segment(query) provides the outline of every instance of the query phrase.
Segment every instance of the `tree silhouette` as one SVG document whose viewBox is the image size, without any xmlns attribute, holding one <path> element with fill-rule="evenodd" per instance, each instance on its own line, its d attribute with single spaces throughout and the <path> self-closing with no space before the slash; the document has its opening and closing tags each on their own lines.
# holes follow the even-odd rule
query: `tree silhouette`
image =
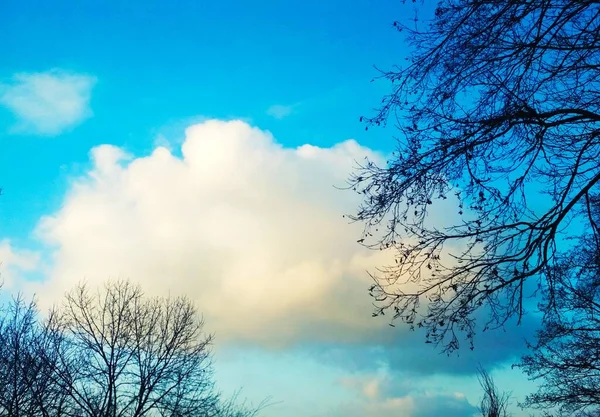
<svg viewBox="0 0 600 417">
<path fill-rule="evenodd" d="M 483 397 L 480 406 L 481 413 L 483 417 L 511 417 L 507 411 L 509 396 L 509 394 L 500 392 L 496 386 L 490 374 L 484 369 L 480 367 L 478 370 L 478 377 L 480 385 L 483 390 Z"/>
<path fill-rule="evenodd" d="M 545 295 L 552 298 L 546 300 L 544 325 L 537 335 L 537 341 L 531 348 L 531 354 L 524 357 L 519 366 L 532 378 L 541 382 L 538 391 L 528 397 L 525 405 L 541 408 L 557 408 L 565 415 L 589 416 L 600 415 L 600 244 L 593 233 L 586 233 L 579 239 L 577 248 L 562 256 L 552 270 L 553 291 L 545 290 Z M 598 205 L 600 201 L 595 201 L 595 217 L 598 218 Z"/>
<path fill-rule="evenodd" d="M 37 309 L 34 302 L 26 303 L 21 295 L 12 299 L 3 313 L 0 323 L 0 380 L 3 386 L 0 390 L 0 416 L 52 416 L 61 415 L 61 409 L 67 401 L 68 395 L 53 383 L 51 375 L 53 368 L 47 360 L 52 356 L 47 348 L 49 340 L 47 336 L 38 324 Z"/>
<path fill-rule="evenodd" d="M 102 292 L 92 293 L 82 284 L 66 295 L 64 307 L 56 313 L 57 324 L 65 336 L 60 353 L 62 366 L 57 379 L 64 391 L 68 391 L 80 414 L 91 416 L 141 416 L 158 412 L 164 416 L 187 416 L 207 414 L 217 409 L 218 397 L 214 394 L 209 365 L 209 345 L 211 337 L 202 335 L 202 323 L 193 304 L 185 298 L 166 299 L 160 298 L 149 299 L 144 297 L 140 288 L 125 281 L 115 281 L 107 284 Z"/>
<path fill-rule="evenodd" d="M 542 288 L 549 292 L 547 300 L 554 300 L 555 276 L 551 271 L 569 246 L 561 243 L 575 225 L 582 225 L 598 238 L 598 225 L 591 214 L 590 201 L 600 182 L 600 6 L 598 1 L 580 0 L 499 1 L 479 0 L 441 0 L 429 23 L 394 24 L 403 33 L 412 49 L 406 64 L 380 74 L 394 85 L 374 117 L 362 119 L 369 125 L 384 125 L 392 118 L 398 130 L 397 150 L 384 167 L 367 160 L 350 179 L 350 186 L 363 196 L 363 202 L 352 219 L 364 223 L 364 244 L 372 248 L 396 250 L 398 263 L 375 272 L 371 293 L 376 300 L 376 316 L 390 311 L 395 319 L 426 328 L 428 341 L 441 345 L 446 352 L 459 348 L 460 335 L 471 343 L 478 326 L 474 320 L 479 310 L 490 313 L 482 328 L 501 326 L 513 317 L 522 319 L 530 289 Z M 442 206 L 445 222 L 441 226 L 431 219 L 432 208 Z M 446 211 L 448 203 L 456 203 L 454 213 Z"/>
<path fill-rule="evenodd" d="M 192 301 L 182 298 L 146 297 L 139 286 L 121 280 L 108 282 L 101 291 L 91 292 L 86 285 L 79 285 L 66 295 L 63 305 L 52 310 L 45 319 L 40 320 L 35 303 L 25 303 L 22 297 L 15 297 L 0 316 L 0 416 L 21 417 L 46 416 L 132 417 L 151 416 L 178 417 L 253 417 L 268 404 L 264 401 L 256 408 L 237 403 L 237 395 L 227 401 L 215 390 L 209 349 L 213 336 L 203 334 L 203 321 Z"/>
</svg>

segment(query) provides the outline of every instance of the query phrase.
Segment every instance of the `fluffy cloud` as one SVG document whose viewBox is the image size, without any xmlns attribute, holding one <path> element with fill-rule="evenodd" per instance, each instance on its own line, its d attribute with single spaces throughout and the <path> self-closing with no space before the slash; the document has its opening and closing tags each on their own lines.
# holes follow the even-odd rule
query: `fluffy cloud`
<svg viewBox="0 0 600 417">
<path fill-rule="evenodd" d="M 70 73 L 58 70 L 52 70 L 47 72 L 35 73 L 16 73 L 8 84 L 0 84 L 0 104 L 10 110 L 15 116 L 17 120 L 12 129 L 13 132 L 46 135 L 56 135 L 73 127 L 91 115 L 91 111 L 89 106 L 91 91 L 96 79 L 87 75 Z"/>
<path fill-rule="evenodd" d="M 395 378 L 386 371 L 373 375 L 363 374 L 346 378 L 340 381 L 343 386 L 355 390 L 357 394 L 353 403 L 343 405 L 339 411 L 339 415 L 350 416 L 365 416 L 398 415 L 409 417 L 432 417 L 442 415 L 453 417 L 472 417 L 479 414 L 478 409 L 469 402 L 463 393 L 444 390 L 423 390 L 415 380 L 408 379 L 402 380 Z"/>
<path fill-rule="evenodd" d="M 267 110 L 267 114 L 277 119 L 282 119 L 292 114 L 294 107 L 294 105 L 271 105 Z"/>
<path fill-rule="evenodd" d="M 125 277 L 139 282 L 152 294 L 188 294 L 204 313 L 210 330 L 216 330 L 219 341 L 233 340 L 280 346 L 303 340 L 349 342 L 376 337 L 380 327 L 371 318 L 371 301 L 367 295 L 368 277 L 364 271 L 388 262 L 390 254 L 367 250 L 355 243 L 360 231 L 360 225 L 349 226 L 342 214 L 353 210 L 358 202 L 356 194 L 336 190 L 333 186 L 344 184 L 355 162 L 367 156 L 379 160 L 380 156 L 350 140 L 326 149 L 307 145 L 293 149 L 281 147 L 270 134 L 240 121 L 225 122 L 213 120 L 188 127 L 180 158 L 159 146 L 148 156 L 135 158 L 116 146 L 99 146 L 91 151 L 93 167 L 84 177 L 75 180 L 59 211 L 41 221 L 38 232 L 46 243 L 54 246 L 53 271 L 48 281 L 36 289 L 42 301 L 55 299 L 81 279 L 95 284 L 112 277 Z"/>
<path fill-rule="evenodd" d="M 379 416 L 431 417 L 443 415 L 449 417 L 474 417 L 480 415 L 478 408 L 469 403 L 464 396 L 456 395 L 425 395 L 423 396 L 409 396 L 392 398 L 388 398 L 378 401 L 365 402 L 342 406 L 339 415 L 348 417 Z"/>
<path fill-rule="evenodd" d="M 143 158 L 130 155 L 121 148 L 103 145 L 91 150 L 92 167 L 84 176 L 74 179 L 59 211 L 41 220 L 37 233 L 53 250 L 51 271 L 46 282 L 32 287 L 44 305 L 56 300 L 82 279 L 95 286 L 109 278 L 123 277 L 139 282 L 151 294 L 185 294 L 193 298 L 207 319 L 208 330 L 217 332 L 219 343 L 253 343 L 275 349 L 297 344 L 327 365 L 369 373 L 384 363 L 394 371 L 411 375 L 452 374 L 473 374 L 477 362 L 489 369 L 517 357 L 524 349 L 523 339 L 533 333 L 533 318 L 527 316 L 524 325 L 498 338 L 496 333 L 487 333 L 478 338 L 475 351 L 463 350 L 458 356 L 441 355 L 423 341 L 423 334 L 407 331 L 406 325 L 390 329 L 386 318 L 371 319 L 372 305 L 366 290 L 370 283 L 366 271 L 392 262 L 392 252 L 370 251 L 355 243 L 360 234 L 360 224 L 349 225 L 341 214 L 351 212 L 360 201 L 354 193 L 336 190 L 333 186 L 344 184 L 355 163 L 365 156 L 381 161 L 381 156 L 351 140 L 324 149 L 307 144 L 294 149 L 280 146 L 270 134 L 240 121 L 224 122 L 211 119 L 188 128 L 179 156 L 160 146 Z M 365 389 L 374 396 L 380 386 L 375 381 Z"/>
<path fill-rule="evenodd" d="M 39 264 L 39 255 L 33 252 L 15 249 L 9 240 L 5 239 L 0 241 L 0 283 L 10 289 L 23 274 L 35 270 Z"/>
</svg>

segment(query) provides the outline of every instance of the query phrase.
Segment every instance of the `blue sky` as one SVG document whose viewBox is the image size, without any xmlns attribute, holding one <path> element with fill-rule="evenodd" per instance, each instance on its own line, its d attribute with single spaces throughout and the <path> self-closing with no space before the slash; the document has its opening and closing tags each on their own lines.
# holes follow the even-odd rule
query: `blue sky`
<svg viewBox="0 0 600 417">
<path fill-rule="evenodd" d="M 533 327 L 527 325 L 515 333 L 486 336 L 478 350 L 452 358 L 441 357 L 416 335 L 371 319 L 366 271 L 386 262 L 391 254 L 372 254 L 355 243 L 360 229 L 346 224 L 341 214 L 353 212 L 357 197 L 332 188 L 343 184 L 356 161 L 368 155 L 382 162 L 394 146 L 392 128 L 365 131 L 358 119 L 376 107 L 389 86 L 370 80 L 377 75 L 373 65 L 385 68 L 404 59 L 406 51 L 391 22 L 408 17 L 412 9 L 395 1 L 234 1 L 99 1 L 95 2 L 4 0 L 0 20 L 3 53 L 0 62 L 0 186 L 0 256 L 7 290 L 37 292 L 42 304 L 52 302 L 71 285 L 84 278 L 94 282 L 121 275 L 141 282 L 150 293 L 183 292 L 195 299 L 217 337 L 215 350 L 217 381 L 226 393 L 241 387 L 253 403 L 271 395 L 275 404 L 264 411 L 263 416 L 377 416 L 381 414 L 418 417 L 473 414 L 480 395 L 473 372 L 478 361 L 495 370 L 499 383 L 519 396 L 530 387 L 523 377 L 506 368 Z"/>
</svg>

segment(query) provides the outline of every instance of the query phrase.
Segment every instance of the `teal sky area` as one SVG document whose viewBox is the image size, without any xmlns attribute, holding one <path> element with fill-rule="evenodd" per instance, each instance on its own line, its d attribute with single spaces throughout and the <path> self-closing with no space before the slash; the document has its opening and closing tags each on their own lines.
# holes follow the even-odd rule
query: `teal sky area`
<svg viewBox="0 0 600 417">
<path fill-rule="evenodd" d="M 157 138 L 177 141 L 186 125 L 200 118 L 241 118 L 270 131 L 284 144 L 294 146 L 309 142 L 327 146 L 344 139 L 363 136 L 358 117 L 374 108 L 385 89 L 369 82 L 376 74 L 373 64 L 387 65 L 403 52 L 391 27 L 390 10 L 399 8 L 391 2 L 384 4 L 371 2 L 355 3 L 351 8 L 344 2 L 305 2 L 301 7 L 287 2 L 182 2 L 175 6 L 167 2 L 71 2 L 8 1 L 4 3 L 1 20 L 4 49 L 0 70 L 2 84 L 9 85 L 14 74 L 42 72 L 59 69 L 93 77 L 93 93 L 88 104 L 94 116 L 68 126 L 58 136 L 40 138 L 33 132 L 20 132 L 5 143 L 1 166 L 5 190 L 21 202 L 13 221 L 24 227 L 31 207 L 59 195 L 61 174 L 87 162 L 89 149 L 100 143 L 116 144 L 136 153 L 149 153 Z M 15 123 L 14 116 L 6 107 L 0 114 L 0 122 L 7 130 Z M 391 147 L 373 135 L 364 135 L 360 140 L 381 148 Z M 27 196 L 35 195 L 38 202 L 30 201 Z M 273 106 L 281 112 L 267 112 Z"/>
<path fill-rule="evenodd" d="M 364 156 L 381 161 L 394 149 L 393 127 L 365 130 L 358 117 L 371 114 L 390 88 L 384 81 L 371 82 L 378 74 L 373 65 L 384 69 L 403 61 L 408 51 L 391 23 L 413 16 L 413 5 L 391 0 L 321 1 L 143 1 L 4 0 L 0 8 L 0 37 L 3 47 L 0 69 L 0 258 L 6 291 L 36 293 L 42 306 L 53 302 L 74 282 L 122 276 L 138 281 L 150 292 L 182 292 L 195 300 L 215 335 L 216 381 L 226 394 L 243 387 L 242 397 L 256 404 L 269 395 L 273 404 L 260 415 L 267 417 L 371 416 L 388 415 L 415 417 L 475 415 L 480 395 L 475 374 L 477 363 L 485 364 L 518 399 L 532 386 L 508 366 L 520 353 L 533 326 L 522 328 L 508 339 L 500 333 L 481 339 L 480 349 L 447 359 L 423 343 L 422 336 L 371 318 L 367 270 L 383 265 L 386 254 L 373 254 L 356 244 L 360 231 L 355 225 L 347 225 L 341 215 L 353 212 L 359 200 L 348 192 L 336 190 Z"/>
</svg>

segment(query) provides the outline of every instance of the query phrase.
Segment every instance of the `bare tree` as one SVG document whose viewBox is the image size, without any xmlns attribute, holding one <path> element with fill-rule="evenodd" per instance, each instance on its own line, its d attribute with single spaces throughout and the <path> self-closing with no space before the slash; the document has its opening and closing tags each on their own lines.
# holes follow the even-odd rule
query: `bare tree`
<svg viewBox="0 0 600 417">
<path fill-rule="evenodd" d="M 107 284 L 103 291 L 92 294 L 85 285 L 80 285 L 68 294 L 63 307 L 56 315 L 54 326 L 65 335 L 58 350 L 60 359 L 56 367 L 56 381 L 72 400 L 72 415 L 105 416 L 212 416 L 218 413 L 219 396 L 214 392 L 210 365 L 209 346 L 212 338 L 202 334 L 203 323 L 193 304 L 187 298 L 145 298 L 140 288 L 126 281 L 114 281 Z"/>
<path fill-rule="evenodd" d="M 268 397 L 263 400 L 256 406 L 248 404 L 246 400 L 240 401 L 240 396 L 241 390 L 237 390 L 232 397 L 226 400 L 222 400 L 219 404 L 217 414 L 216 412 L 215 417 L 256 417 L 264 409 L 273 404 L 271 401 L 271 397 Z"/>
<path fill-rule="evenodd" d="M 15 298 L 9 304 L 0 323 L 0 380 L 3 381 L 3 386 L 0 390 L 0 415 L 10 416 L 17 415 L 33 415 L 36 410 L 35 402 L 31 388 L 28 382 L 30 378 L 29 373 L 34 371 L 35 365 L 32 360 L 30 347 L 36 338 L 35 315 L 35 308 L 33 304 L 27 305 L 20 296 Z"/>
<path fill-rule="evenodd" d="M 540 381 L 538 391 L 527 398 L 525 405 L 540 408 L 557 408 L 565 415 L 587 416 L 600 415 L 600 244 L 591 233 L 583 236 L 578 242 L 577 248 L 564 255 L 552 271 L 553 291 L 545 291 L 546 297 L 555 297 L 546 303 L 544 325 L 537 335 L 537 342 L 531 346 L 531 354 L 524 357 L 519 366 L 533 379 Z"/>
<path fill-rule="evenodd" d="M 0 416 L 51 416 L 60 415 L 61 406 L 67 401 L 67 395 L 54 384 L 51 377 L 52 367 L 45 359 L 50 357 L 47 349 L 50 335 L 44 333 L 38 324 L 37 309 L 35 302 L 26 303 L 21 295 L 17 295 L 6 307 L 0 320 L 0 382 Z"/>
<path fill-rule="evenodd" d="M 510 396 L 508 393 L 500 393 L 489 373 L 484 369 L 480 367 L 478 370 L 478 377 L 480 385 L 484 392 L 483 397 L 481 401 L 480 408 L 483 417 L 510 417 L 510 415 L 507 411 L 508 403 Z"/>
<path fill-rule="evenodd" d="M 529 289 L 541 288 L 554 292 L 553 274 L 549 272 L 566 246 L 561 246 L 561 240 L 570 233 L 569 225 L 582 224 L 599 238 L 599 228 L 589 210 L 590 200 L 600 181 L 600 3 L 589 0 L 492 1 L 488 0 L 441 0 L 429 22 L 396 23 L 412 48 L 405 65 L 381 73 L 393 86 L 375 117 L 364 119 L 368 125 L 384 125 L 392 116 L 399 132 L 397 151 L 384 167 L 367 160 L 350 180 L 350 186 L 363 196 L 363 203 L 351 219 L 365 223 L 365 233 L 359 241 L 378 250 L 390 248 L 397 252 L 397 264 L 380 269 L 370 290 L 377 302 L 376 316 L 390 310 L 394 319 L 426 328 L 428 341 L 439 344 L 448 352 L 458 348 L 461 334 L 472 344 L 476 312 L 486 310 L 490 315 L 481 328 L 502 326 L 512 317 L 522 318 Z M 430 222 L 431 207 L 456 201 L 456 213 L 447 213 L 444 226 Z"/>
<path fill-rule="evenodd" d="M 214 389 L 209 347 L 213 337 L 202 334 L 203 322 L 192 302 L 185 298 L 146 298 L 140 287 L 125 281 L 107 282 L 102 291 L 91 293 L 85 285 L 80 285 L 66 295 L 63 306 L 50 311 L 46 318 L 40 320 L 35 302 L 27 303 L 18 295 L 0 313 L 0 416 L 18 417 L 53 416 L 135 417 L 139 416 L 254 417 L 268 404 L 266 399 L 256 407 L 238 401 L 239 393 L 226 400 Z"/>
</svg>

